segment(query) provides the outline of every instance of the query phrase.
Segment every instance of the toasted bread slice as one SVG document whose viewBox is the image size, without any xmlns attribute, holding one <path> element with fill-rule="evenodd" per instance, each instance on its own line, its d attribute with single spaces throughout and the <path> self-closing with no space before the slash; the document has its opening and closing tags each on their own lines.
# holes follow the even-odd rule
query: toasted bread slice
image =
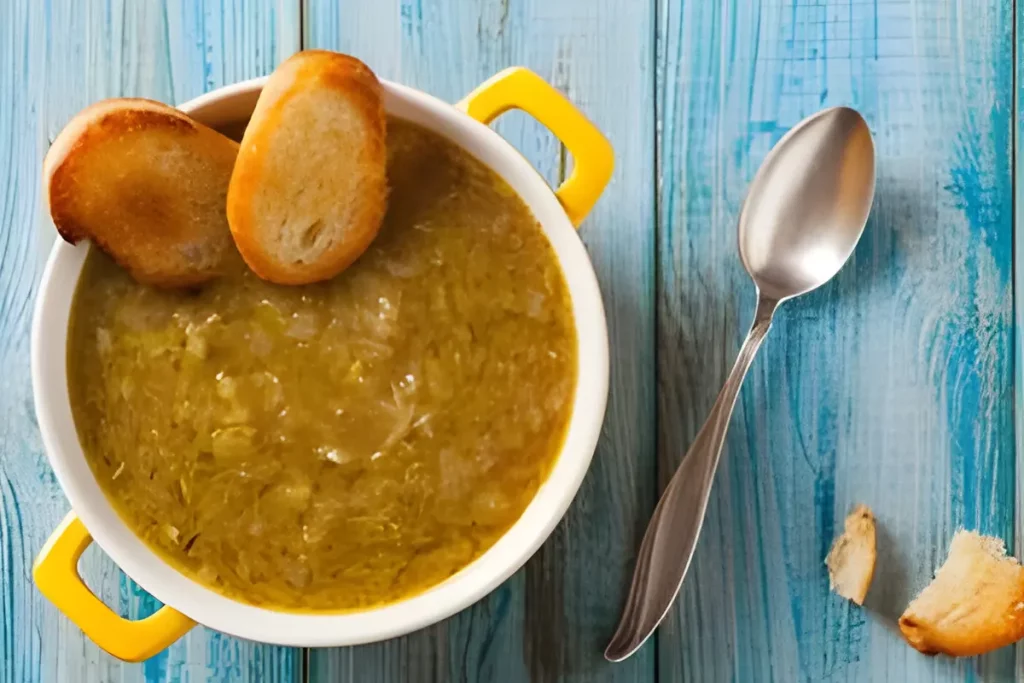
<svg viewBox="0 0 1024 683">
<path fill-rule="evenodd" d="M 1004 543 L 1000 539 L 962 530 L 954 535 L 946 561 L 938 570 L 933 581 L 912 601 L 899 620 L 900 629 L 907 642 L 916 649 L 927 654 L 943 653 L 952 656 L 974 656 L 1011 644 L 1024 637 L 1024 570 L 1015 558 L 1006 556 Z"/>
<path fill-rule="evenodd" d="M 833 592 L 859 605 L 863 604 L 872 581 L 876 560 L 876 538 L 875 519 L 870 508 L 864 505 L 859 505 L 845 518 L 844 531 L 835 541 L 825 561 L 829 571 L 830 587 Z"/>
<path fill-rule="evenodd" d="M 331 279 L 355 261 L 376 237 L 386 209 L 386 154 L 385 121 L 381 86 L 371 70 L 353 57 L 325 51 L 312 50 L 297 53 L 279 66 L 267 81 L 245 133 L 228 192 L 227 211 L 230 227 L 239 251 L 251 269 L 262 278 L 281 284 L 302 284 Z"/>
<path fill-rule="evenodd" d="M 139 282 L 168 287 L 196 285 L 217 275 L 233 248 L 225 210 L 226 194 L 238 147 L 236 143 L 164 103 L 141 99 L 109 99 L 90 106 L 73 118 L 61 132 L 45 156 L 43 174 L 50 214 L 61 236 L 72 244 L 86 238 L 109 254 Z"/>
</svg>

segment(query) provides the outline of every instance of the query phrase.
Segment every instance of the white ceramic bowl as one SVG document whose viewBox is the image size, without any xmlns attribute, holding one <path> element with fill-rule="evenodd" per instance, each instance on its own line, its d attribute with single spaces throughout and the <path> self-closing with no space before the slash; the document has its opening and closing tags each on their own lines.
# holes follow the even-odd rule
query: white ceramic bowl
<svg viewBox="0 0 1024 683">
<path fill-rule="evenodd" d="M 445 618 L 475 602 L 520 568 L 545 540 L 566 511 L 589 466 L 602 426 L 608 388 L 609 364 L 606 323 L 599 289 L 590 261 L 574 227 L 601 193 L 611 173 L 611 148 L 585 118 L 547 84 L 526 69 L 512 69 L 493 78 L 455 107 L 421 92 L 385 81 L 386 109 L 392 115 L 416 122 L 454 141 L 505 179 L 527 203 L 548 237 L 559 260 L 570 292 L 578 339 L 578 382 L 566 442 L 549 476 L 517 522 L 487 552 L 451 578 L 421 594 L 387 606 L 344 614 L 296 614 L 251 606 L 217 594 L 181 574 L 150 550 L 120 519 L 100 489 L 80 447 L 70 407 L 66 373 L 67 328 L 73 296 L 89 246 L 57 242 L 46 265 L 36 304 L 32 333 L 32 376 L 37 416 L 48 458 L 74 510 L 41 553 L 34 572 L 40 589 L 103 648 L 124 659 L 142 659 L 156 653 L 197 622 L 217 630 L 248 639 L 293 646 L 338 646 L 372 642 L 404 634 Z M 577 169 L 556 194 L 518 152 L 484 124 L 509 108 L 523 108 L 548 126 L 573 152 Z M 134 580 L 169 608 L 142 622 L 127 622 L 103 607 L 74 572 L 74 563 L 91 537 Z M 222 88 L 182 105 L 181 109 L 206 124 L 223 129 L 247 121 L 266 79 L 257 79 Z"/>
</svg>

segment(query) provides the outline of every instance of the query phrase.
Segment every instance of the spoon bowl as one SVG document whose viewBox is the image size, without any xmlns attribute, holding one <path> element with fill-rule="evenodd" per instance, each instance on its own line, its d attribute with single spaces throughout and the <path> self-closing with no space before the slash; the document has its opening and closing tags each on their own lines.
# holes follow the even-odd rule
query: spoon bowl
<svg viewBox="0 0 1024 683">
<path fill-rule="evenodd" d="M 866 122 L 854 109 L 838 107 L 821 111 L 796 125 L 771 150 L 753 180 L 739 218 L 739 249 L 741 260 L 756 285 L 758 298 L 754 321 L 732 369 L 708 417 L 658 503 L 639 550 L 633 580 L 620 623 L 604 654 L 611 661 L 621 661 L 637 650 L 665 617 L 681 587 L 698 539 L 726 431 L 740 387 L 781 302 L 817 288 L 833 277 L 848 259 L 862 235 L 873 199 L 875 178 L 873 142 Z"/>
<path fill-rule="evenodd" d="M 762 294 L 780 301 L 811 291 L 831 279 L 848 259 L 863 232 L 874 195 L 875 172 L 874 149 L 868 126 L 859 113 L 847 107 L 835 107 L 820 112 L 804 120 L 785 135 L 769 153 L 753 179 L 739 217 L 739 253 L 744 266 Z"/>
</svg>

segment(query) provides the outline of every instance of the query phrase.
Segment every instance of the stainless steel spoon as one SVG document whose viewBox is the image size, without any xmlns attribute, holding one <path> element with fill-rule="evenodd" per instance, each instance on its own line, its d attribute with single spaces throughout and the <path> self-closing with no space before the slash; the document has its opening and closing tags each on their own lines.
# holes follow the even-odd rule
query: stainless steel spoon
<svg viewBox="0 0 1024 683">
<path fill-rule="evenodd" d="M 683 582 L 697 542 L 726 431 L 741 384 L 771 324 L 774 313 L 783 301 L 813 290 L 831 279 L 848 259 L 863 232 L 874 196 L 875 172 L 873 143 L 866 121 L 853 109 L 838 107 L 821 111 L 794 126 L 772 149 L 755 176 L 739 217 L 739 254 L 756 287 L 758 298 L 753 324 L 709 416 L 661 498 L 645 534 L 639 553 L 630 592 L 618 627 L 604 654 L 609 661 L 622 661 L 638 649 L 665 617 Z"/>
</svg>

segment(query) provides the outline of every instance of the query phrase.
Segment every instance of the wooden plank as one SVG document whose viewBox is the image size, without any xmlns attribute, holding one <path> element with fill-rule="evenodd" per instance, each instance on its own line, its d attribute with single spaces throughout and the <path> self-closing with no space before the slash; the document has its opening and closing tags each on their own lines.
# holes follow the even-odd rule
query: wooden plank
<svg viewBox="0 0 1024 683">
<path fill-rule="evenodd" d="M 1024 34 L 1024 4 L 1018 5 L 1014 3 L 1014 27 L 1015 59 L 1013 80 L 1014 94 L 1012 120 L 1017 123 L 1014 130 L 1013 171 L 1013 224 L 1014 228 L 1013 249 L 1014 276 L 1013 281 L 1014 323 L 1014 364 L 1013 368 L 1014 394 L 1015 473 L 1013 478 L 1016 483 L 1014 524 L 1015 528 L 1014 545 L 1018 558 L 1024 549 L 1024 520 L 1021 503 L 1024 498 L 1024 480 L 1020 477 L 1024 470 L 1024 336 L 1024 309 L 1020 304 L 1024 291 L 1024 241 L 1020 236 L 1024 227 L 1024 181 L 1019 174 L 1024 136 L 1024 120 L 1020 117 L 1024 108 L 1024 52 L 1021 48 L 1021 41 Z M 1015 680 L 1024 680 L 1024 647 L 1017 646 L 1015 659 L 1016 669 Z"/>
<path fill-rule="evenodd" d="M 613 354 L 611 399 L 603 437 L 587 480 L 565 520 L 528 566 L 486 599 L 442 624 L 391 642 L 365 647 L 311 652 L 310 672 L 313 681 L 636 681 L 653 679 L 653 649 L 648 649 L 627 663 L 613 666 L 602 661 L 601 652 L 617 618 L 636 546 L 652 504 L 654 483 L 653 232 L 653 142 L 652 2 L 634 2 L 459 0 L 435 0 L 370 3 L 308 0 L 305 11 L 305 46 L 338 49 L 360 56 L 381 74 L 453 102 L 499 69 L 516 64 L 528 65 L 568 94 L 609 136 L 617 150 L 617 171 L 611 187 L 581 231 L 598 271 L 608 313 Z M 550 181 L 559 178 L 561 150 L 536 124 L 513 112 L 496 125 Z"/>
<path fill-rule="evenodd" d="M 53 239 L 53 228 L 40 209 L 39 168 L 49 142 L 73 114 L 95 99 L 119 95 L 145 96 L 178 103 L 219 85 L 266 73 L 284 56 L 298 48 L 298 4 L 281 2 L 197 3 L 180 0 L 140 3 L 113 0 L 100 2 L 12 0 L 0 4 L 0 114 L 0 581 L 0 682 L 99 681 L 290 681 L 299 677 L 300 651 L 249 643 L 199 628 L 163 653 L 143 664 L 122 664 L 102 652 L 40 596 L 30 581 L 32 559 L 68 508 L 43 454 L 31 400 L 28 341 L 31 307 L 42 258 Z M 91 548 L 81 565 L 88 582 L 111 606 L 132 617 L 150 613 L 157 605 L 97 550 Z"/>
<path fill-rule="evenodd" d="M 736 255 L 735 225 L 746 186 L 769 147 L 800 118 L 828 105 L 847 103 L 860 108 L 873 128 L 878 152 L 878 185 L 874 215 L 850 264 L 822 291 L 785 305 L 740 398 L 696 557 L 679 603 L 658 639 L 660 681 L 910 681 L 1011 680 L 1014 654 L 1009 649 L 973 661 L 926 658 L 912 650 L 892 631 L 892 621 L 942 560 L 953 532 L 960 525 L 1013 539 L 1015 482 L 1012 363 L 1011 214 L 1012 16 L 1008 0 L 979 3 L 839 0 L 681 3 L 662 0 L 658 6 L 659 236 L 658 326 L 660 475 L 665 482 L 701 424 L 750 321 L 755 295 Z M 867 610 L 858 609 L 829 594 L 823 558 L 848 509 L 859 501 L 873 506 L 881 526 L 879 563 Z"/>
</svg>

